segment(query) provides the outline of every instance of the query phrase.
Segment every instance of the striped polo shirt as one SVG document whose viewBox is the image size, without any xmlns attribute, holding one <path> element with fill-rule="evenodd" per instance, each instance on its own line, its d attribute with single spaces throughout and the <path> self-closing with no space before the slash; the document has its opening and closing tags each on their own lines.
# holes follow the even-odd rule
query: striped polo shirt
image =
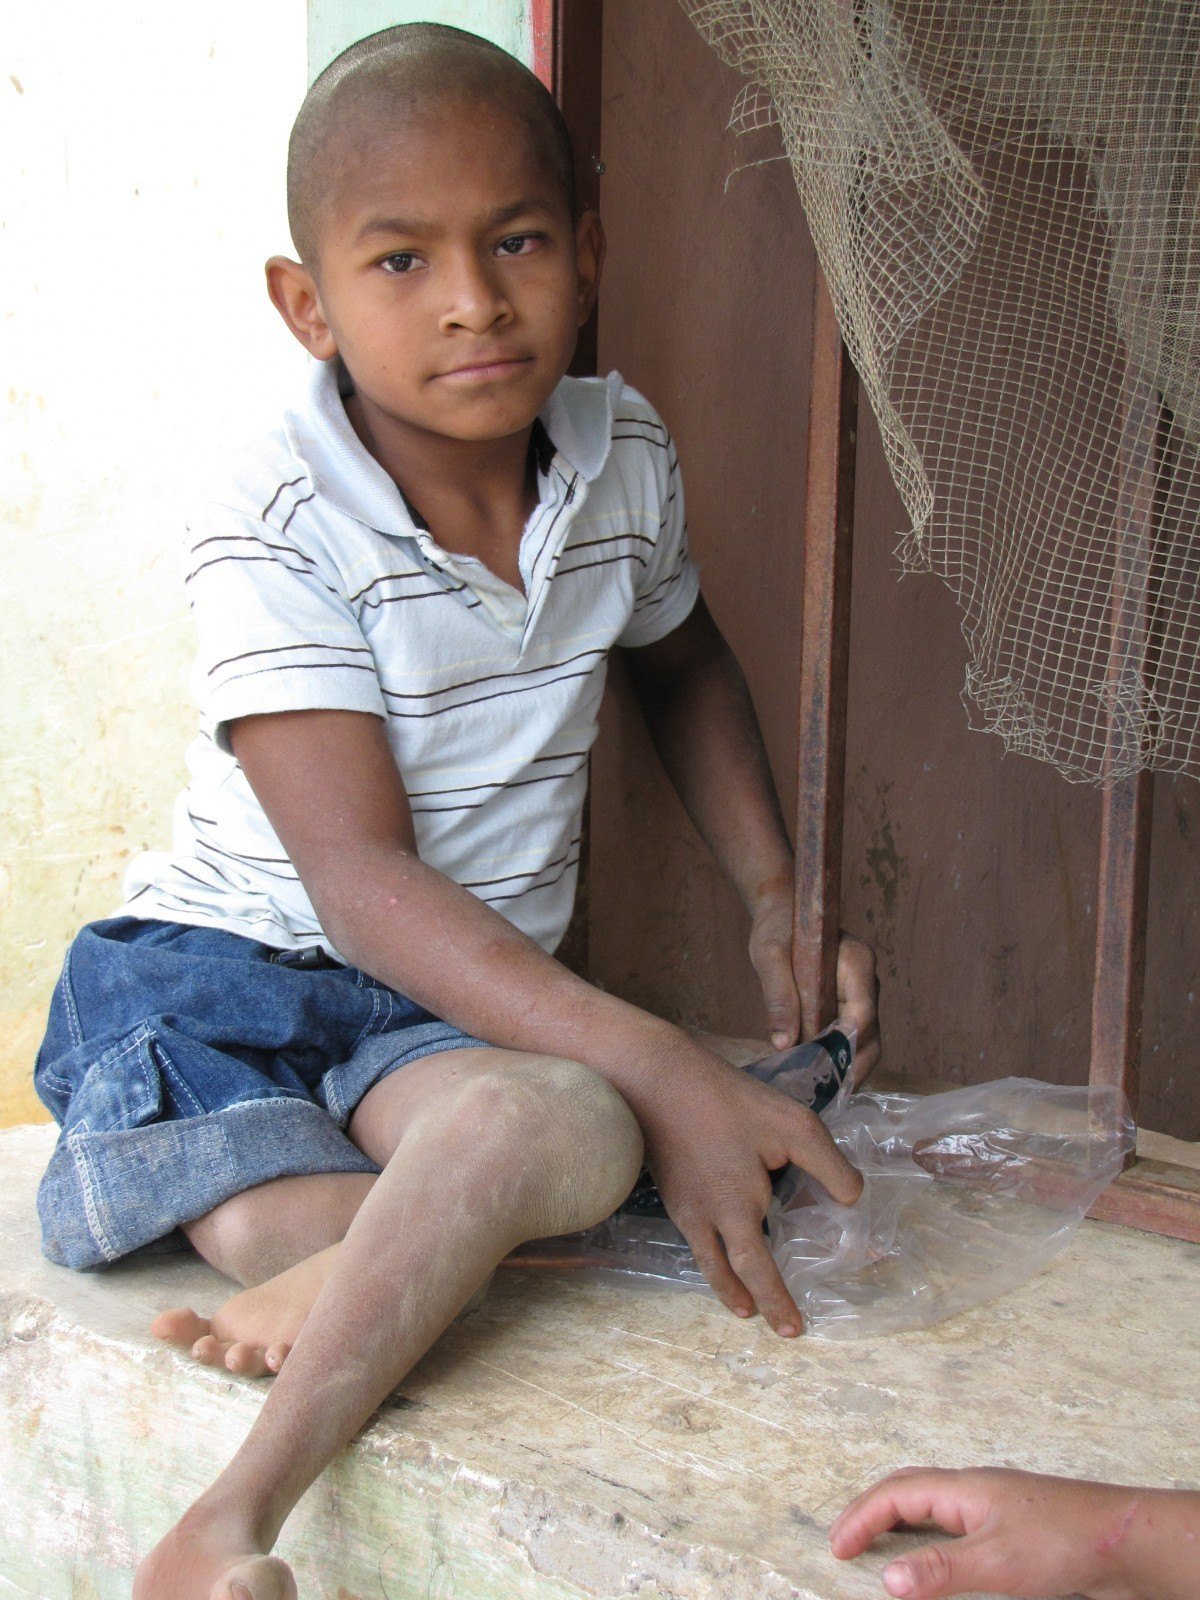
<svg viewBox="0 0 1200 1600">
<path fill-rule="evenodd" d="M 595 737 L 609 649 L 651 644 L 687 618 L 699 588 L 689 556 L 676 452 L 653 407 L 618 377 L 562 380 L 541 416 L 538 503 L 523 532 L 518 559 L 525 593 L 508 586 L 478 560 L 442 549 L 353 431 L 338 390 L 338 364 L 313 363 L 306 396 L 260 444 L 237 460 L 192 527 L 187 586 L 200 640 L 193 681 L 201 728 L 188 753 L 189 784 L 176 805 L 172 850 L 141 854 L 127 870 L 123 914 L 225 928 L 282 949 L 321 945 L 334 957 L 303 886 L 229 747 L 228 723 L 246 715 L 320 708 L 366 712 L 381 717 L 408 793 L 420 858 L 484 900 L 551 952 L 565 933 L 575 891 L 589 750 Z"/>
</svg>

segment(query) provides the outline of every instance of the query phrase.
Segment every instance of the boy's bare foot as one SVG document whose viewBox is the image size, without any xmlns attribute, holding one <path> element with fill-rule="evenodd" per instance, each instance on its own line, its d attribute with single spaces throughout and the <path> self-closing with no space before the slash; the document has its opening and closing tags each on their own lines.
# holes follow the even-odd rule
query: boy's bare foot
<svg viewBox="0 0 1200 1600">
<path fill-rule="evenodd" d="M 206 1512 L 201 1499 L 139 1565 L 134 1581 L 133 1600 L 297 1600 L 297 1589 L 291 1570 L 284 1562 L 256 1548 L 254 1534 L 241 1519 Z"/>
<path fill-rule="evenodd" d="M 330 1270 L 338 1246 L 331 1246 L 264 1282 L 232 1296 L 208 1321 L 189 1308 L 176 1308 L 160 1314 L 150 1326 L 153 1336 L 191 1351 L 195 1359 L 209 1366 L 222 1366 L 235 1374 L 257 1377 L 278 1373 Z M 249 1591 L 258 1600 L 257 1591 Z"/>
<path fill-rule="evenodd" d="M 329 1273 L 339 1246 L 334 1245 L 312 1256 L 266 1282 L 243 1291 L 231 1298 L 208 1320 L 189 1308 L 174 1308 L 161 1313 L 151 1325 L 152 1336 L 186 1349 L 203 1365 L 221 1366 L 238 1375 L 253 1377 L 275 1375 L 280 1370 Z M 461 1313 L 465 1314 L 481 1304 L 490 1283 L 490 1275 Z"/>
</svg>

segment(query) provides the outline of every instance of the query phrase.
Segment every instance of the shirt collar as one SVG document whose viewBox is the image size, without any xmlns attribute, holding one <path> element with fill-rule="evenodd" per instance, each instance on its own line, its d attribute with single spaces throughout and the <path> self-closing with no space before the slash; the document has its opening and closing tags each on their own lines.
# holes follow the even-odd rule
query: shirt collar
<svg viewBox="0 0 1200 1600">
<path fill-rule="evenodd" d="M 618 400 L 623 388 L 623 381 L 618 373 L 612 372 L 605 378 L 583 378 L 563 377 L 541 412 L 541 419 L 556 450 L 586 482 L 594 481 L 603 469 L 611 449 L 612 429 Z"/>
<path fill-rule="evenodd" d="M 289 440 L 328 499 L 344 512 L 378 531 L 401 537 L 415 537 L 422 533 L 395 482 L 363 446 L 349 421 L 339 390 L 339 362 L 311 362 L 306 396 L 288 412 L 285 427 Z M 573 471 L 589 483 L 601 474 L 611 448 L 612 424 L 623 381 L 615 371 L 604 379 L 563 377 L 543 409 L 540 418 L 555 451 Z"/>
</svg>

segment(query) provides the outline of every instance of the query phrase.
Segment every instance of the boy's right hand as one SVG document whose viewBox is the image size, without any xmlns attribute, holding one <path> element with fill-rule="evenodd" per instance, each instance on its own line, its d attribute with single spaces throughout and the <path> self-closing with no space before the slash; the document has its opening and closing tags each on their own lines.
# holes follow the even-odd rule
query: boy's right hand
<svg viewBox="0 0 1200 1600">
<path fill-rule="evenodd" d="M 647 1162 L 671 1219 L 684 1235 L 704 1275 L 723 1303 L 738 1316 L 751 1316 L 756 1308 L 779 1336 L 792 1337 L 802 1330 L 802 1317 L 773 1260 L 762 1226 L 771 1197 L 771 1173 L 791 1162 L 805 1170 L 843 1204 L 853 1204 L 862 1192 L 862 1176 L 841 1154 L 818 1115 L 694 1045 L 699 1061 L 688 1062 L 685 1102 L 635 1106 L 644 1135 Z"/>
</svg>

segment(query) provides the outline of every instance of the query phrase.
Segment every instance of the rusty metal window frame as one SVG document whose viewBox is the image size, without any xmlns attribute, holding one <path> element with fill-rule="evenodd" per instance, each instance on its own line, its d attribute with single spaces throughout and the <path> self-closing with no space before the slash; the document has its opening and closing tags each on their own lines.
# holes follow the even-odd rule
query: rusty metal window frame
<svg viewBox="0 0 1200 1600">
<path fill-rule="evenodd" d="M 802 629 L 799 779 L 796 821 L 797 877 L 793 962 L 805 1014 L 814 1023 L 831 1021 L 836 1011 L 836 966 L 840 919 L 850 608 L 858 386 L 836 322 L 828 290 L 818 270 L 814 301 Z M 1121 1086 L 1137 1119 L 1154 774 L 1145 770 L 1103 791 L 1089 1083 Z M 1200 1170 L 1132 1156 L 1129 1166 L 1092 1207 L 1091 1217 L 1200 1243 Z M 1144 414 L 1126 466 L 1131 514 L 1144 520 L 1147 546 L 1153 542 L 1153 473 Z"/>
</svg>

